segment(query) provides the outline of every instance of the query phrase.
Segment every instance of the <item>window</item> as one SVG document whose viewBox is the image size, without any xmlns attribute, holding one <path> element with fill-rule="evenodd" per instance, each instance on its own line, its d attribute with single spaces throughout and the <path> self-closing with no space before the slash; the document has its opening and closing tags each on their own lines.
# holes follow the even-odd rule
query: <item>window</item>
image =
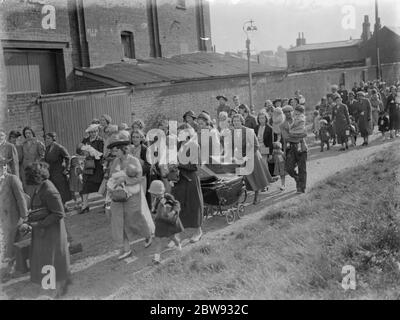
<svg viewBox="0 0 400 320">
<path fill-rule="evenodd" d="M 121 33 L 121 42 L 123 47 L 123 51 L 124 57 L 132 59 L 135 59 L 135 54 L 134 41 L 133 34 L 132 32 L 124 31 L 122 32 Z"/>
<path fill-rule="evenodd" d="M 181 9 L 186 9 L 186 0 L 177 0 L 177 4 L 176 8 Z"/>
</svg>

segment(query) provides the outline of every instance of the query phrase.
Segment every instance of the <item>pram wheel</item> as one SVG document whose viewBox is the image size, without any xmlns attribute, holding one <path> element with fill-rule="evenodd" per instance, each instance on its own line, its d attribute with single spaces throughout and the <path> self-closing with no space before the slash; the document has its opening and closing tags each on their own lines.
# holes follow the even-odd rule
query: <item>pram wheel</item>
<svg viewBox="0 0 400 320">
<path fill-rule="evenodd" d="M 245 203 L 247 199 L 247 192 L 246 188 L 243 188 L 239 196 L 238 203 L 241 204 Z"/>
<path fill-rule="evenodd" d="M 227 223 L 230 225 L 235 221 L 236 217 L 233 209 L 230 209 L 226 211 L 225 216 Z"/>
<path fill-rule="evenodd" d="M 238 204 L 236 212 L 237 212 L 237 215 L 239 219 L 242 218 L 244 211 L 245 213 L 245 208 L 243 204 Z"/>
</svg>

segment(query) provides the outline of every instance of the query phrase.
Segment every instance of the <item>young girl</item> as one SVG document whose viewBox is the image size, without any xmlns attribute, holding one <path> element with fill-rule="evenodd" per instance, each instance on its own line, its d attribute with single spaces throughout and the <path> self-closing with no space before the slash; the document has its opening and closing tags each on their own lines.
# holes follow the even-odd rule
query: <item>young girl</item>
<svg viewBox="0 0 400 320">
<path fill-rule="evenodd" d="M 330 150 L 330 128 L 328 123 L 326 119 L 322 119 L 321 121 L 320 119 L 320 127 L 319 134 L 321 150 L 319 151 L 323 152 L 324 145 L 326 144 L 327 146 L 327 150 Z"/>
<path fill-rule="evenodd" d="M 183 226 L 179 217 L 180 207 L 180 203 L 171 195 L 165 192 L 164 182 L 158 180 L 153 180 L 148 191 L 152 196 L 152 211 L 155 215 L 155 237 L 158 238 L 156 251 L 153 262 L 157 264 L 161 262 L 162 238 L 167 238 L 175 243 L 177 249 L 181 251 L 181 245 L 178 234 L 184 230 Z"/>
<path fill-rule="evenodd" d="M 319 139 L 319 138 L 320 120 L 322 119 L 318 110 L 315 110 L 313 114 L 313 119 L 312 132 L 313 132 L 315 137 L 315 141 L 318 141 Z"/>
<path fill-rule="evenodd" d="M 350 116 L 350 136 L 352 143 L 353 146 L 356 146 L 356 142 L 358 134 L 358 125 L 353 116 Z"/>
<path fill-rule="evenodd" d="M 385 140 L 386 138 L 386 132 L 389 132 L 389 118 L 387 114 L 383 111 L 380 111 L 379 113 L 378 126 L 379 130 L 382 134 L 382 140 Z"/>
<path fill-rule="evenodd" d="M 76 154 L 72 156 L 70 164 L 69 181 L 69 185 L 72 197 L 74 201 L 74 209 L 78 209 L 78 199 L 77 195 L 78 193 L 79 195 L 82 190 L 83 184 L 83 168 L 84 158 L 81 154 L 81 152 L 79 148 L 78 148 Z"/>
<path fill-rule="evenodd" d="M 274 175 L 276 176 L 280 176 L 281 180 L 281 185 L 280 190 L 283 191 L 285 190 L 285 159 L 284 154 L 282 150 L 282 146 L 280 142 L 274 142 L 273 145 L 273 150 L 272 154 L 274 162 Z"/>
</svg>

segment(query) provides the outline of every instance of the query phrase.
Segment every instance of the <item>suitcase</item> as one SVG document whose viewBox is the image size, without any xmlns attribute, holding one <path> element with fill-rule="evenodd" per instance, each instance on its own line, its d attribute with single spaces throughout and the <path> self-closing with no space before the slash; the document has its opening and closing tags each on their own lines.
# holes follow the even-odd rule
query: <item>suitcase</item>
<svg viewBox="0 0 400 320">
<path fill-rule="evenodd" d="M 27 273 L 29 270 L 30 247 L 31 240 L 32 239 L 28 238 L 15 243 L 14 242 L 14 246 L 16 251 L 16 258 L 15 271 L 19 272 L 22 274 Z"/>
</svg>

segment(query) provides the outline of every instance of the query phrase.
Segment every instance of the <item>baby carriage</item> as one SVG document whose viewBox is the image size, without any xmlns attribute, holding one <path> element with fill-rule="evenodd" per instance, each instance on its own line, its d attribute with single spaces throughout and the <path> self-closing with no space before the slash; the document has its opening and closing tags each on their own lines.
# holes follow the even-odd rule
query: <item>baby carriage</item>
<svg viewBox="0 0 400 320">
<path fill-rule="evenodd" d="M 240 219 L 245 210 L 244 203 L 247 198 L 247 194 L 244 177 L 239 176 L 225 177 L 221 178 L 214 176 L 201 178 L 201 187 L 203 196 L 205 211 L 205 216 L 216 215 L 225 216 L 227 223 L 232 224 L 236 219 Z"/>
</svg>

